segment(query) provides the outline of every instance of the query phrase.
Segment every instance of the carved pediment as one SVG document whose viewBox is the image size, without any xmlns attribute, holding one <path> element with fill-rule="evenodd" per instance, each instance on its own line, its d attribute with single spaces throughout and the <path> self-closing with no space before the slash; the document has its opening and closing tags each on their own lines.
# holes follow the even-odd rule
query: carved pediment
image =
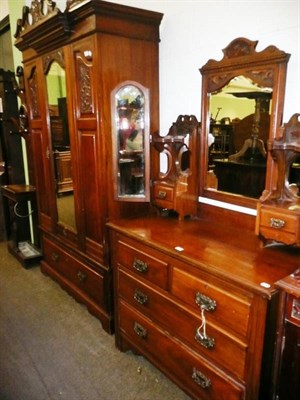
<svg viewBox="0 0 300 400">
<path fill-rule="evenodd" d="M 66 13 L 61 12 L 54 1 L 50 0 L 32 0 L 30 7 L 24 6 L 22 12 L 22 18 L 17 20 L 17 25 L 16 32 L 14 36 L 16 39 L 15 44 L 18 49 L 22 51 L 28 48 L 32 48 L 38 51 L 42 51 L 47 48 L 51 47 L 55 47 L 68 37 L 71 33 Z"/>
</svg>

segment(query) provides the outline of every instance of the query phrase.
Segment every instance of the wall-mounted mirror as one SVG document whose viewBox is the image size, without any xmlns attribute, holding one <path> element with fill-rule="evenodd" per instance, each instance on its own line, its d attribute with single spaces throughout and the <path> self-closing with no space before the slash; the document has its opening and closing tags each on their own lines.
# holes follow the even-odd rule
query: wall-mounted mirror
<svg viewBox="0 0 300 400">
<path fill-rule="evenodd" d="M 272 161 L 267 152 L 267 140 L 276 137 L 276 129 L 282 124 L 282 119 L 287 63 L 290 56 L 272 45 L 260 52 L 256 52 L 257 41 L 253 41 L 243 38 L 234 39 L 223 51 L 224 55 L 222 61 L 210 60 L 200 69 L 202 76 L 202 99 L 201 118 L 202 122 L 201 147 L 200 196 L 229 203 L 255 208 L 257 199 L 261 197 L 264 191 L 269 191 L 277 175 L 272 168 Z"/>
<path fill-rule="evenodd" d="M 113 141 L 114 185 L 116 199 L 126 201 L 149 201 L 150 197 L 149 182 L 149 143 L 150 139 L 149 130 L 149 99 L 148 90 L 144 87 L 136 82 L 124 82 L 113 91 L 111 100 L 112 110 Z"/>
<path fill-rule="evenodd" d="M 65 70 L 58 61 L 46 59 L 47 65 L 46 74 L 46 78 L 48 98 L 48 107 L 50 123 L 50 127 L 51 143 L 52 149 L 49 149 L 49 154 L 53 157 L 52 162 L 54 169 L 55 185 L 55 193 L 57 209 L 57 215 L 58 223 L 76 232 L 73 181 L 72 174 L 72 155 L 70 141 L 68 124 L 67 107 L 66 81 Z"/>
</svg>

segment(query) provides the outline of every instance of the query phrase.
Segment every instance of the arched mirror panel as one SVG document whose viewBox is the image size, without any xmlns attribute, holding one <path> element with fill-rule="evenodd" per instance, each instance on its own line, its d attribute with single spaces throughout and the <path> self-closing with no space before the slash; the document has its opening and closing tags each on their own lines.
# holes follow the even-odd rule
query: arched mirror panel
<svg viewBox="0 0 300 400">
<path fill-rule="evenodd" d="M 272 161 L 268 154 L 267 145 L 268 140 L 276 136 L 276 128 L 282 123 L 283 104 L 287 63 L 290 56 L 272 45 L 260 52 L 256 52 L 257 43 L 244 38 L 238 38 L 233 41 L 223 50 L 224 56 L 221 61 L 210 60 L 200 69 L 202 76 L 202 106 L 201 113 L 202 119 L 200 196 L 255 208 L 257 199 L 261 197 L 265 190 L 270 190 L 275 175 L 270 167 Z"/>
<path fill-rule="evenodd" d="M 66 77 L 63 62 L 62 53 L 58 52 L 54 59 L 52 56 L 44 59 L 44 68 L 46 76 L 47 92 L 51 147 L 49 150 L 49 155 L 54 169 L 53 174 L 55 181 L 54 185 L 57 210 L 57 220 L 58 224 L 72 231 L 76 231 L 73 181 L 72 170 L 72 155 L 69 131 L 67 108 Z"/>
<path fill-rule="evenodd" d="M 112 94 L 112 113 L 114 166 L 115 183 L 114 187 L 116 199 L 126 201 L 150 201 L 149 180 L 149 142 L 150 138 L 149 131 L 149 97 L 148 90 L 144 87 L 136 82 L 124 82 L 115 89 Z"/>
</svg>

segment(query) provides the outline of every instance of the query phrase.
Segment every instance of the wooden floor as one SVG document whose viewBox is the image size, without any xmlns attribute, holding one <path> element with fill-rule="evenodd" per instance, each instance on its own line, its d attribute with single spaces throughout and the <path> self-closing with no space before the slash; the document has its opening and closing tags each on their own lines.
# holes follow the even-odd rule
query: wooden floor
<svg viewBox="0 0 300 400">
<path fill-rule="evenodd" d="M 143 358 L 129 353 L 122 353 L 115 348 L 114 337 L 104 332 L 98 320 L 89 314 L 85 307 L 79 304 L 65 292 L 53 281 L 41 273 L 38 267 L 25 269 L 7 252 L 6 243 L 0 243 L 0 400 L 148 400 L 189 400 L 187 396 Z"/>
</svg>

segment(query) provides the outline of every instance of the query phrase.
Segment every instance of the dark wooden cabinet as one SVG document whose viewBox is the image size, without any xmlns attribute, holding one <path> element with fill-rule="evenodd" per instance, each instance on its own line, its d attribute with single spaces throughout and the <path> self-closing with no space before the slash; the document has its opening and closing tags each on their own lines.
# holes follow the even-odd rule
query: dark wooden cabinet
<svg viewBox="0 0 300 400">
<path fill-rule="evenodd" d="M 32 7 L 25 11 L 18 27 L 15 44 L 23 53 L 24 70 L 29 122 L 29 154 L 33 168 L 33 183 L 36 187 L 41 235 L 44 257 L 40 268 L 55 279 L 76 298 L 86 304 L 89 310 L 100 319 L 105 330 L 113 332 L 111 270 L 107 263 L 108 251 L 105 224 L 112 217 L 126 216 L 132 213 L 139 215 L 149 210 L 150 204 L 119 202 L 114 198 L 111 94 L 117 86 L 126 81 L 134 81 L 149 89 L 150 132 L 158 130 L 158 57 L 159 27 L 162 14 L 106 2 L 93 0 L 87 2 L 69 1 L 65 12 L 60 12 L 52 1 L 47 2 L 47 12 L 35 8 L 36 3 L 43 5 L 43 1 L 32 2 Z M 65 144 L 69 146 L 68 153 L 60 151 Z M 29 16 L 34 16 L 32 24 L 27 24 Z M 61 122 L 67 112 L 67 125 Z M 67 190 L 67 197 L 61 194 Z"/>
<path fill-rule="evenodd" d="M 300 392 L 300 303 L 300 271 L 299 269 L 292 274 L 277 282 L 277 285 L 280 290 L 280 312 L 278 316 L 277 340 L 276 353 L 275 375 L 276 395 L 276 400 L 286 400 L 284 399 L 294 400 L 298 399 Z"/>
<path fill-rule="evenodd" d="M 258 238 L 253 234 L 244 234 L 242 248 L 240 240 L 240 232 L 229 227 L 198 220 L 179 221 L 173 218 L 157 218 L 122 220 L 109 223 L 111 246 L 115 251 L 111 254 L 114 273 L 116 329 L 116 346 L 123 351 L 130 349 L 145 356 L 194 399 L 216 400 L 223 399 L 271 400 L 273 395 L 271 374 L 276 328 L 278 293 L 275 287 L 276 281 L 291 273 L 298 266 L 300 253 L 278 248 L 260 249 Z"/>
</svg>

